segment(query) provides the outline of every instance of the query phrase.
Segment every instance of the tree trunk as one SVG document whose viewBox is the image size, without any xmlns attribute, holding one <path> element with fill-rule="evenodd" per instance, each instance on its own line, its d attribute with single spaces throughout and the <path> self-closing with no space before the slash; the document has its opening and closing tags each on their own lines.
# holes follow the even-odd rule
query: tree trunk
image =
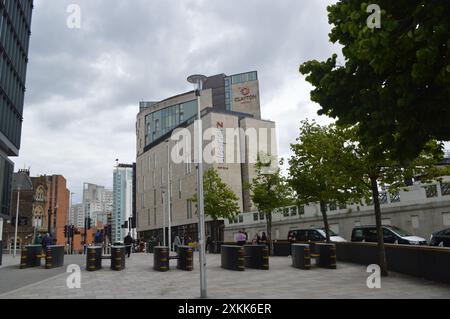
<svg viewBox="0 0 450 319">
<path fill-rule="evenodd" d="M 373 176 L 370 177 L 371 183 L 372 193 L 375 213 L 375 217 L 377 230 L 378 248 L 378 260 L 381 271 L 381 276 L 388 276 L 387 266 L 385 253 L 384 238 L 383 230 L 382 226 L 381 211 L 379 197 L 379 192 L 377 182 L 377 178 Z"/>
<path fill-rule="evenodd" d="M 326 242 L 329 243 L 331 242 L 330 237 L 330 233 L 328 220 L 327 213 L 327 206 L 325 202 L 324 201 L 320 201 L 320 207 L 323 219 L 324 227 L 326 235 Z"/>
<path fill-rule="evenodd" d="M 267 238 L 269 243 L 269 247 L 270 255 L 273 256 L 274 252 L 274 248 L 272 238 L 272 213 L 268 213 L 266 214 L 267 230 Z"/>
</svg>

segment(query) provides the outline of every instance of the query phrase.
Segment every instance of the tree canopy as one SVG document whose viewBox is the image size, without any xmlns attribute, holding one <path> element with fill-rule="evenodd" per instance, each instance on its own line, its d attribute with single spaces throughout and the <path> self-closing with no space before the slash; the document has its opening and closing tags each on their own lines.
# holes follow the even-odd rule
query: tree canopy
<svg viewBox="0 0 450 319">
<path fill-rule="evenodd" d="M 238 197 L 230 187 L 222 180 L 217 171 L 213 169 L 209 169 L 203 174 L 204 192 L 204 207 L 205 215 L 210 216 L 214 221 L 221 218 L 230 219 L 234 219 L 236 215 L 240 213 L 240 208 L 238 204 Z M 194 195 L 193 202 L 197 202 L 197 195 Z"/>
<path fill-rule="evenodd" d="M 340 1 L 328 7 L 329 19 L 332 29 L 329 35 L 330 41 L 343 46 L 344 65 L 337 65 L 337 54 L 323 62 L 309 61 L 300 66 L 300 71 L 314 87 L 310 98 L 321 105 L 320 113 L 337 119 L 339 124 L 354 125 L 358 124 L 358 135 L 361 141 L 374 157 L 386 149 L 393 159 L 407 164 L 418 156 L 430 140 L 449 141 L 450 137 L 448 126 L 450 122 L 450 54 L 450 1 L 421 1 L 401 0 L 395 1 L 381 0 L 377 2 L 381 9 L 381 29 L 370 29 L 366 21 L 370 14 L 367 11 L 368 3 L 356 0 Z"/>
</svg>

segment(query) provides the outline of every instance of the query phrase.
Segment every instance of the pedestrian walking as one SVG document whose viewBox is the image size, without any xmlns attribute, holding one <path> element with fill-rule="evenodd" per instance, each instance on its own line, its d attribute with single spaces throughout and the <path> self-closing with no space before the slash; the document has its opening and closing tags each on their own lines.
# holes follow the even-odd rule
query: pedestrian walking
<svg viewBox="0 0 450 319">
<path fill-rule="evenodd" d="M 132 246 L 134 241 L 131 235 L 131 232 L 129 232 L 127 236 L 124 238 L 124 242 L 126 249 L 126 253 L 128 257 L 129 258 L 130 258 Z"/>
<path fill-rule="evenodd" d="M 177 252 L 178 252 L 178 247 L 182 245 L 180 237 L 177 235 L 176 234 L 174 241 L 174 251 Z"/>
</svg>

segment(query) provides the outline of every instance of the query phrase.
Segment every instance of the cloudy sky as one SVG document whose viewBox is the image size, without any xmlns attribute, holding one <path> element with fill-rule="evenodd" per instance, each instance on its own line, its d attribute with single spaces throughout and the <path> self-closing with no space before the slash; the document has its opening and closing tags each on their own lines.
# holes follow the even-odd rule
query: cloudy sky
<svg viewBox="0 0 450 319">
<path fill-rule="evenodd" d="M 263 118 L 277 121 L 281 155 L 289 155 L 289 145 L 298 135 L 299 122 L 306 118 L 316 118 L 322 124 L 330 121 L 325 118 L 318 119 L 317 113 L 318 106 L 309 101 L 310 87 L 298 73 L 299 64 L 310 59 L 325 59 L 339 49 L 328 43 L 327 5 L 335 1 L 326 0 L 119 0 L 37 0 L 33 16 L 21 153 L 19 158 L 15 158 L 16 168 L 31 167 L 32 175 L 49 174 L 62 174 L 67 178 L 70 191 L 75 192 L 74 203 L 80 201 L 83 181 L 112 187 L 112 173 L 116 158 L 128 163 L 135 162 L 135 121 L 139 100 L 158 100 L 192 89 L 185 79 L 190 74 L 199 72 L 208 75 L 223 73 L 230 74 L 254 70 L 259 72 L 262 113 Z M 77 4 L 81 9 L 81 29 L 67 28 L 69 4 Z"/>
</svg>

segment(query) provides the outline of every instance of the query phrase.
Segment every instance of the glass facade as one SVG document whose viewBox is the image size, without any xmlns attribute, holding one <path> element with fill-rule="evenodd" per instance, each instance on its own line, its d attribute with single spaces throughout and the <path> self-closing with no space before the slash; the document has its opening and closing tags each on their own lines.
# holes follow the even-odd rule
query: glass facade
<svg viewBox="0 0 450 319">
<path fill-rule="evenodd" d="M 0 217 L 10 216 L 11 181 L 13 170 L 13 166 L 12 162 L 8 160 L 7 156 L 17 156 L 20 147 L 26 75 L 28 59 L 28 54 L 31 20 L 33 5 L 33 0 L 0 0 L 0 119 Z"/>
<path fill-rule="evenodd" d="M 157 140 L 164 135 L 180 125 L 186 122 L 190 119 L 196 116 L 197 110 L 197 100 L 187 102 L 167 107 L 147 115 L 145 121 L 146 128 L 145 129 L 145 147 Z"/>
<path fill-rule="evenodd" d="M 18 150 L 20 147 L 21 130 L 25 87 L 26 71 L 28 59 L 28 52 L 30 31 L 31 15 L 33 4 L 33 0 L 26 0 L 10 1 L 4 0 L 0 2 L 0 49 L 2 53 L 0 60 L 0 85 L 1 89 L 0 108 L 0 131 Z"/>
<path fill-rule="evenodd" d="M 3 215 L 9 216 L 10 214 L 11 187 L 13 170 L 13 164 L 7 158 L 0 155 L 0 195 L 0 216 Z"/>
</svg>

